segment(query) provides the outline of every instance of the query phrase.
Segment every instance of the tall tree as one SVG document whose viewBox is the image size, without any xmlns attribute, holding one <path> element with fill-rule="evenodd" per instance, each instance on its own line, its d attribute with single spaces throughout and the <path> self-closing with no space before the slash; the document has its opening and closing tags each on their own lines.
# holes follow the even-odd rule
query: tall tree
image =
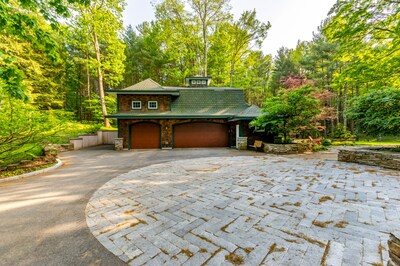
<svg viewBox="0 0 400 266">
<path fill-rule="evenodd" d="M 213 43 L 210 43 L 211 36 L 215 33 L 218 23 L 227 19 L 230 17 L 229 11 L 230 7 L 229 4 L 230 0 L 164 0 L 156 6 L 156 17 L 163 25 L 165 30 L 172 34 L 171 38 L 174 38 L 176 43 L 181 43 L 185 45 L 187 58 L 185 59 L 190 61 L 192 74 L 197 74 L 206 76 L 208 73 L 209 49 Z"/>
<path fill-rule="evenodd" d="M 202 41 L 201 68 L 200 70 L 202 75 L 207 76 L 208 64 L 208 50 L 210 45 L 209 42 L 209 37 L 214 31 L 218 23 L 226 19 L 227 19 L 227 11 L 230 9 L 229 4 L 230 0 L 188 0 L 189 5 L 190 5 L 194 12 L 194 13 L 191 17 L 200 27 Z"/>
<path fill-rule="evenodd" d="M 109 120 L 106 118 L 107 112 L 105 100 L 104 84 L 109 88 L 113 86 L 117 86 L 123 77 L 125 56 L 124 53 L 124 44 L 120 37 L 123 29 L 122 20 L 122 13 L 125 3 L 123 0 L 99 0 L 97 1 L 92 1 L 90 5 L 85 6 L 81 5 L 76 6 L 77 13 L 74 19 L 74 27 L 80 29 L 83 34 L 87 34 L 88 39 L 90 39 L 90 44 L 92 48 L 92 53 L 87 53 L 88 60 L 91 64 L 87 66 L 96 72 L 97 80 L 99 98 L 104 119 L 104 126 L 109 127 L 110 125 Z M 88 47 L 86 51 L 91 51 Z"/>
<path fill-rule="evenodd" d="M 68 8 L 63 1 L 58 0 L 53 1 L 16 0 L 18 1 L 0 1 L 0 32 L 4 33 L 9 36 L 12 36 L 20 40 L 32 43 L 35 48 L 43 51 L 51 60 L 56 61 L 59 57 L 57 51 L 57 41 L 53 39 L 51 33 L 46 29 L 42 27 L 43 25 L 39 20 L 44 19 L 50 22 L 52 27 L 55 28 L 58 26 L 57 19 L 60 17 L 65 17 L 69 16 L 69 12 Z M 18 68 L 14 61 L 13 55 L 8 54 L 0 49 L 0 93 L 7 93 L 19 99 L 27 99 L 24 89 L 23 78 L 23 69 Z M 69 0 L 70 3 L 76 3 L 87 4 L 88 0 Z"/>
<path fill-rule="evenodd" d="M 250 11 L 244 11 L 238 21 L 235 22 L 231 25 L 227 24 L 229 43 L 230 79 L 230 87 L 232 87 L 235 68 L 237 62 L 241 59 L 254 47 L 260 48 L 263 42 L 267 36 L 267 32 L 270 27 L 270 23 L 264 23 L 256 19 L 256 10 Z"/>
<path fill-rule="evenodd" d="M 281 87 L 281 82 L 287 79 L 290 75 L 294 75 L 299 74 L 299 66 L 294 60 L 292 55 L 294 50 L 283 47 L 281 47 L 278 52 L 274 59 L 274 66 L 273 64 L 271 79 L 269 85 L 269 90 L 271 91 L 272 95 L 277 96 L 278 92 Z"/>
</svg>

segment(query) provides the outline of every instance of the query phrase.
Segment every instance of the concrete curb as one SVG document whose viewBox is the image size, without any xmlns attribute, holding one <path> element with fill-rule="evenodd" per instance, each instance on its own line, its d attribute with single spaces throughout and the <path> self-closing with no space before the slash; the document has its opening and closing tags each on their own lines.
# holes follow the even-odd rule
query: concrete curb
<svg viewBox="0 0 400 266">
<path fill-rule="evenodd" d="M 4 178 L 0 179 L 0 183 L 6 182 L 19 179 L 36 175 L 50 171 L 56 169 L 62 165 L 62 161 L 59 159 L 55 159 L 57 160 L 57 164 L 53 166 L 43 169 L 27 173 L 15 176 Z"/>
</svg>

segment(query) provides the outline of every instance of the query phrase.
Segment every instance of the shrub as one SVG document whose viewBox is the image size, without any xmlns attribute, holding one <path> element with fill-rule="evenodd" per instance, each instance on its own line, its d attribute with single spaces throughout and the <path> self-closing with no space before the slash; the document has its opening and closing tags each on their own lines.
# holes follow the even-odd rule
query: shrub
<svg viewBox="0 0 400 266">
<path fill-rule="evenodd" d="M 333 145 L 332 144 L 331 140 L 329 139 L 323 139 L 321 143 L 321 145 L 325 146 L 326 147 Z"/>
<path fill-rule="evenodd" d="M 349 139 L 354 138 L 354 135 L 343 126 L 345 125 L 339 124 L 338 124 L 333 133 L 333 138 L 338 139 L 342 139 L 346 140 Z"/>
<path fill-rule="evenodd" d="M 316 152 L 318 151 L 322 151 L 327 150 L 327 147 L 322 145 L 316 144 L 312 146 L 312 150 Z"/>
</svg>

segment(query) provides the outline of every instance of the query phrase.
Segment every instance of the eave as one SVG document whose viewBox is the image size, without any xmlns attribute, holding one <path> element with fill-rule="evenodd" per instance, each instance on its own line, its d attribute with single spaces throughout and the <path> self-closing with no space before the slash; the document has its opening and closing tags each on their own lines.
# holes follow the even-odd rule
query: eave
<svg viewBox="0 0 400 266">
<path fill-rule="evenodd" d="M 179 96 L 180 94 L 178 90 L 135 90 L 137 91 L 129 90 L 106 90 L 105 92 L 110 94 L 129 95 L 164 95 Z"/>
<path fill-rule="evenodd" d="M 232 115 L 175 115 L 151 116 L 152 115 L 147 116 L 139 115 L 141 116 L 129 115 L 107 115 L 106 118 L 115 119 L 214 119 L 212 118 L 227 119 L 232 118 Z"/>
</svg>

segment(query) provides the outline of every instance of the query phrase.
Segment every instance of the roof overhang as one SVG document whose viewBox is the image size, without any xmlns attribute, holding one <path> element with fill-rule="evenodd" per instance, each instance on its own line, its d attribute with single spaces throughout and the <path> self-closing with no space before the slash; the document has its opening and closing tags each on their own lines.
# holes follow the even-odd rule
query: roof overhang
<svg viewBox="0 0 400 266">
<path fill-rule="evenodd" d="M 160 116 L 154 115 L 145 116 L 141 115 L 140 116 L 136 115 L 120 115 L 114 114 L 116 115 L 107 115 L 106 118 L 117 119 L 207 119 L 211 118 L 228 119 L 232 117 L 232 115 L 164 115 Z"/>
<path fill-rule="evenodd" d="M 257 117 L 233 117 L 228 120 L 229 122 L 240 121 L 251 121 L 255 119 Z"/>
<path fill-rule="evenodd" d="M 137 91 L 129 90 L 107 90 L 104 92 L 111 94 L 131 95 L 165 95 L 178 96 L 180 95 L 179 90 L 135 90 Z"/>
</svg>

